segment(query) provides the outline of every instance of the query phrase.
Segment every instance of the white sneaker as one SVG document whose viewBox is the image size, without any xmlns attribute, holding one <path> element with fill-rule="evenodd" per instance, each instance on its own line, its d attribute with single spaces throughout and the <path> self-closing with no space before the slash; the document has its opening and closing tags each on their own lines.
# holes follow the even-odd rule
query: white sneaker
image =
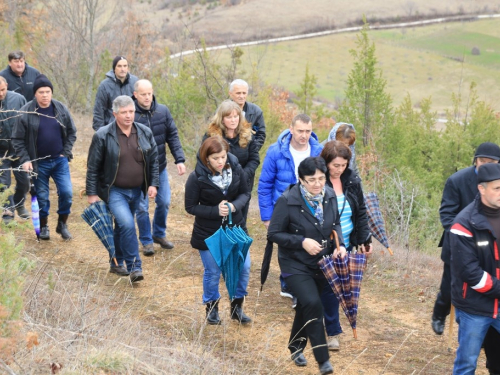
<svg viewBox="0 0 500 375">
<path fill-rule="evenodd" d="M 328 336 L 327 339 L 327 345 L 329 350 L 332 351 L 339 351 L 340 347 L 339 340 L 339 335 L 335 335 L 337 336 Z"/>
</svg>

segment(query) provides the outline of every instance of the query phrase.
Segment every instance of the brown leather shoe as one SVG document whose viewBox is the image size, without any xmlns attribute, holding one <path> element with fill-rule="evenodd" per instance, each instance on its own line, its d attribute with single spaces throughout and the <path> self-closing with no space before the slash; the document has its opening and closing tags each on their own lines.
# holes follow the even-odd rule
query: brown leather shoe
<svg viewBox="0 0 500 375">
<path fill-rule="evenodd" d="M 143 246 L 143 250 L 142 250 L 144 255 L 147 256 L 151 256 L 155 254 L 155 253 L 154 249 L 153 244 L 148 244 Z"/>
<path fill-rule="evenodd" d="M 160 237 L 153 237 L 154 244 L 155 243 L 160 244 L 161 247 L 165 249 L 172 249 L 174 248 L 174 244 L 170 241 L 167 240 L 166 237 L 158 238 Z"/>
<path fill-rule="evenodd" d="M 138 269 L 130 273 L 130 278 L 131 282 L 136 282 L 144 280 L 144 276 L 143 275 L 142 270 Z"/>
<path fill-rule="evenodd" d="M 126 276 L 130 275 L 130 272 L 128 272 L 126 267 L 122 266 L 117 266 L 119 267 L 114 266 L 110 266 L 110 268 L 109 272 L 112 273 L 116 274 L 120 276 Z"/>
</svg>

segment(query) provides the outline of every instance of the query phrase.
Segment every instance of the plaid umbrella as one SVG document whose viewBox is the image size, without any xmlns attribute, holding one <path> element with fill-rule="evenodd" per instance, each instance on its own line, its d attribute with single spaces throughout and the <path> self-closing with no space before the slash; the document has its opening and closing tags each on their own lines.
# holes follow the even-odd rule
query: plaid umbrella
<svg viewBox="0 0 500 375">
<path fill-rule="evenodd" d="M 364 197 L 367 210 L 368 218 L 368 223 L 370 230 L 372 234 L 382 245 L 386 247 L 391 255 L 394 255 L 390 248 L 386 233 L 384 220 L 381 213 L 380 208 L 379 201 L 377 196 L 375 192 L 368 192 Z"/>
<path fill-rule="evenodd" d="M 89 225 L 108 251 L 110 257 L 114 262 L 116 266 L 118 266 L 115 254 L 115 247 L 113 233 L 113 218 L 106 204 L 102 201 L 98 201 L 93 203 L 84 210 L 81 216 L 85 222 Z"/>
<path fill-rule="evenodd" d="M 327 280 L 338 300 L 353 330 L 354 338 L 357 338 L 356 325 L 358 305 L 361 283 L 364 271 L 366 267 L 366 255 L 363 253 L 350 254 L 343 258 L 338 257 L 334 258 L 330 255 L 325 257 L 318 263 Z M 338 237 L 334 231 L 336 243 L 338 249 Z"/>
<path fill-rule="evenodd" d="M 37 238 L 38 243 L 40 240 L 40 230 L 39 209 L 39 205 L 37 200 L 36 191 L 33 181 L 30 178 L 30 187 L 31 201 L 32 221 Z"/>
</svg>

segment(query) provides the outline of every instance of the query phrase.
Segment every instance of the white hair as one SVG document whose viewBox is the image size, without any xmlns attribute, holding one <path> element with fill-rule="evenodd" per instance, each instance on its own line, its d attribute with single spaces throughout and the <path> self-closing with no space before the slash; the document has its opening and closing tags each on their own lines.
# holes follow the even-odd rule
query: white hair
<svg viewBox="0 0 500 375">
<path fill-rule="evenodd" d="M 242 85 L 246 86 L 247 90 L 249 89 L 249 86 L 247 82 L 241 79 L 234 79 L 236 80 L 232 81 L 229 87 L 229 91 L 232 92 L 234 88 L 235 85 Z"/>
<path fill-rule="evenodd" d="M 121 95 L 114 99 L 113 103 L 112 104 L 112 109 L 114 113 L 118 113 L 121 108 L 126 107 L 130 105 L 135 105 L 134 102 L 131 97 L 125 95 Z"/>
</svg>

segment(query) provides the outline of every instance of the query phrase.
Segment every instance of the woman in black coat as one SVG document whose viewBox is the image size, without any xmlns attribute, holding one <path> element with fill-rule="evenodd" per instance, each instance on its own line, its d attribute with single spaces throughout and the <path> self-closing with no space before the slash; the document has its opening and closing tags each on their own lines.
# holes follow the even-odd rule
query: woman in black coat
<svg viewBox="0 0 500 375">
<path fill-rule="evenodd" d="M 240 226 L 246 231 L 242 210 L 248 201 L 250 195 L 245 175 L 236 158 L 228 152 L 229 146 L 227 142 L 219 136 L 206 138 L 197 154 L 197 163 L 195 169 L 188 178 L 185 188 L 185 208 L 187 212 L 195 216 L 191 240 L 192 247 L 198 249 L 204 266 L 203 287 L 203 302 L 206 306 L 207 323 L 214 325 L 221 323 L 218 312 L 218 302 L 220 298 L 219 283 L 221 272 L 204 240 L 212 235 L 220 228 L 223 218 L 229 215 L 229 209 L 225 203 L 229 203 L 232 212 L 233 224 Z M 251 322 L 250 318 L 243 313 L 242 306 L 248 283 L 250 271 L 250 255 L 248 254 L 240 274 L 239 280 L 235 297 L 231 303 L 231 318 L 239 321 L 244 324 Z"/>
<path fill-rule="evenodd" d="M 350 169 L 351 152 L 350 148 L 340 141 L 331 141 L 326 143 L 322 151 L 321 156 L 325 161 L 328 170 L 327 175 L 327 184 L 334 189 L 338 204 L 341 228 L 345 244 L 348 251 L 358 247 L 361 252 L 371 253 L 371 238 L 361 182 L 361 180 L 354 170 Z M 325 323 L 328 339 L 328 349 L 333 350 L 339 350 L 339 342 L 338 337 L 342 332 L 339 320 L 339 303 L 331 288 L 327 286 L 322 293 L 322 298 L 325 317 Z"/>
<path fill-rule="evenodd" d="M 253 188 L 255 172 L 260 163 L 259 147 L 254 139 L 251 124 L 247 122 L 238 104 L 230 100 L 225 100 L 219 106 L 209 125 L 204 139 L 210 136 L 218 135 L 223 137 L 228 143 L 230 148 L 229 152 L 237 158 L 246 175 L 250 194 Z M 249 200 L 243 210 L 243 217 L 246 219 L 249 207 Z"/>
<path fill-rule="evenodd" d="M 278 244 L 278 258 L 282 276 L 292 292 L 298 299 L 288 347 L 292 354 L 292 358 L 297 366 L 305 366 L 307 362 L 303 352 L 309 338 L 321 374 L 333 374 L 333 368 L 330 364 L 323 321 L 323 310 L 320 295 L 327 282 L 317 263 L 327 254 L 344 257 L 346 253 L 342 238 L 335 195 L 332 189 L 326 185 L 326 165 L 321 157 L 308 157 L 298 166 L 299 182 L 289 187 L 277 201 L 273 212 L 268 231 L 268 239 Z M 337 231 L 340 241 L 340 249 L 334 249 L 330 236 L 333 230 Z"/>
</svg>

